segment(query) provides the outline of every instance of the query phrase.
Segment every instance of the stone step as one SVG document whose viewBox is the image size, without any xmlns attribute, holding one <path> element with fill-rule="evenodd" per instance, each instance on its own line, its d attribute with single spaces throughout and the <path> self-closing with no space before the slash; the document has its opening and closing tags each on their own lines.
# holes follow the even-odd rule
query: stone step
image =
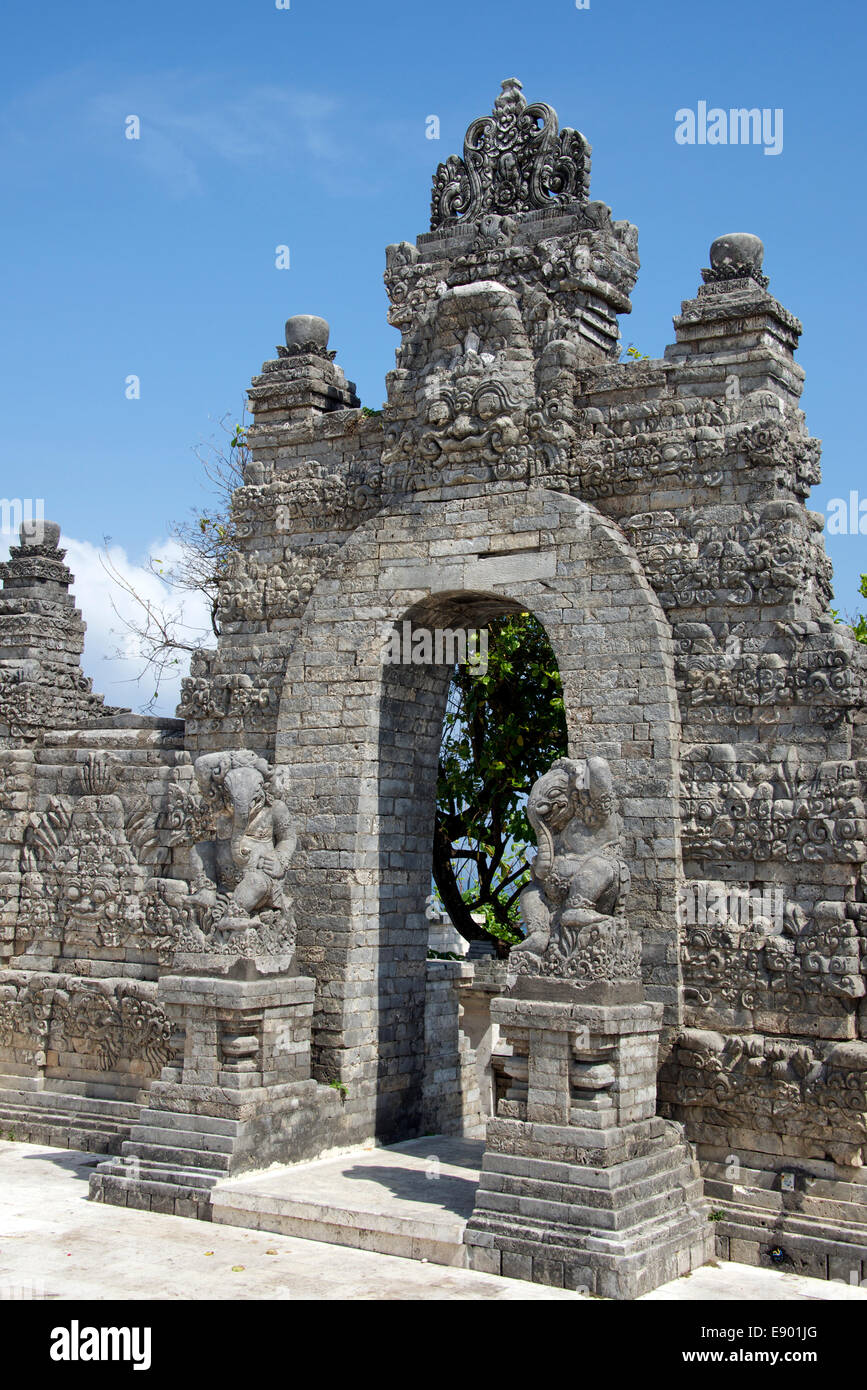
<svg viewBox="0 0 867 1390">
<path fill-rule="evenodd" d="M 364 1149 L 333 1159 L 278 1169 L 247 1178 L 222 1180 L 212 1191 L 212 1218 L 216 1223 L 245 1227 L 463 1268 L 468 1260 L 462 1234 L 472 1209 L 483 1147 L 483 1142 L 430 1136 L 423 1139 L 376 1150 Z"/>
<path fill-rule="evenodd" d="M 639 1201 L 670 1185 L 701 1180 L 698 1169 L 682 1146 L 663 1155 L 654 1155 L 636 1162 L 605 1170 L 587 1170 L 576 1165 L 552 1164 L 532 1158 L 523 1158 L 495 1153 L 486 1155 L 480 1184 L 493 1190 L 517 1190 L 521 1184 L 529 1184 L 527 1194 L 551 1200 L 603 1208 L 622 1203 L 625 1193 L 633 1201 Z M 603 1174 L 609 1179 L 603 1185 L 598 1179 Z"/>
<path fill-rule="evenodd" d="M 176 1143 L 168 1144 L 140 1142 L 134 1138 L 123 1143 L 121 1151 L 124 1157 L 135 1157 L 143 1162 L 160 1163 L 175 1167 L 194 1169 L 211 1169 L 228 1173 L 231 1160 L 230 1153 L 206 1151 L 198 1147 L 186 1147 Z"/>
<path fill-rule="evenodd" d="M 772 1210 L 748 1201 L 724 1202 L 720 1206 L 723 1218 L 716 1223 L 719 1233 L 740 1235 L 747 1231 L 752 1232 L 751 1239 L 767 1240 L 771 1237 L 775 1243 L 785 1243 L 785 1237 L 802 1236 L 806 1239 L 812 1239 L 841 1241 L 861 1248 L 867 1256 L 867 1224 L 849 1219 L 836 1219 L 829 1221 L 826 1215 L 813 1216 L 810 1212 Z"/>
<path fill-rule="evenodd" d="M 136 1124 L 130 1136 L 130 1142 L 140 1146 L 153 1146 L 176 1149 L 181 1148 L 206 1154 L 232 1154 L 233 1142 L 232 1136 L 192 1130 L 185 1127 L 160 1128 L 145 1124 Z"/>
<path fill-rule="evenodd" d="M 139 1160 L 135 1167 L 132 1162 L 122 1158 L 111 1158 L 100 1164 L 97 1173 L 129 1182 L 136 1182 L 143 1178 L 166 1184 L 176 1184 L 202 1191 L 208 1191 L 225 1175 L 217 1169 L 191 1168 L 180 1167 L 174 1164 Z"/>
<path fill-rule="evenodd" d="M 206 1115 L 198 1115 L 186 1112 L 152 1108 L 145 1105 L 138 1113 L 137 1125 L 176 1130 L 181 1128 L 184 1132 L 233 1136 L 239 1131 L 239 1120 Z"/>
<path fill-rule="evenodd" d="M 518 1177 L 529 1177 L 548 1182 L 604 1191 L 663 1175 L 679 1172 L 688 1164 L 691 1176 L 699 1176 L 698 1166 L 684 1143 L 680 1142 L 649 1154 L 601 1169 L 587 1169 L 575 1164 L 494 1151 L 485 1152 L 482 1174 L 491 1172 Z"/>
<path fill-rule="evenodd" d="M 334 1207 L 277 1197 L 265 1203 L 255 1202 L 245 1195 L 223 1191 L 212 1193 L 212 1219 L 219 1224 L 239 1226 L 333 1244 L 420 1260 L 447 1266 L 466 1267 L 466 1253 L 462 1242 L 464 1223 L 459 1221 L 448 1224 L 392 1217 L 379 1218 L 370 1213 L 341 1206 Z"/>
<path fill-rule="evenodd" d="M 27 1105 L 40 1110 L 44 1109 L 60 1113 L 89 1111 L 114 1115 L 119 1121 L 136 1122 L 142 1109 L 138 1103 L 121 1101 L 107 1098 L 100 1098 L 66 1092 L 21 1090 L 8 1087 L 0 1087 L 0 1104 Z"/>
<path fill-rule="evenodd" d="M 797 1203 L 797 1214 L 826 1218 L 832 1221 L 842 1220 L 857 1224 L 860 1217 L 867 1224 L 867 1191 L 859 1184 L 840 1184 L 840 1190 L 834 1192 L 832 1183 L 811 1183 L 807 1191 L 784 1192 L 777 1188 L 753 1185 L 750 1178 L 743 1179 L 738 1183 L 705 1177 L 705 1192 L 709 1199 L 717 1199 L 737 1205 L 747 1204 L 767 1212 L 784 1213 L 792 1209 L 793 1203 Z"/>
<path fill-rule="evenodd" d="M 19 1123 L 23 1124 L 28 1123 L 45 1126 L 56 1126 L 62 1121 L 80 1130 L 91 1129 L 101 1131 L 112 1130 L 115 1132 L 129 1134 L 129 1125 L 111 1121 L 102 1116 L 88 1114 L 83 1112 L 68 1121 L 62 1117 L 30 1107 L 0 1106 L 0 1128 L 7 1122 L 11 1124 Z"/>
<path fill-rule="evenodd" d="M 11 1135 L 17 1142 L 27 1142 L 97 1153 L 119 1153 L 123 1142 L 127 1140 L 138 1113 L 138 1106 L 81 1096 L 39 1092 L 15 1092 L 4 1089 L 0 1094 L 0 1136 Z"/>
<path fill-rule="evenodd" d="M 510 1179 L 503 1189 L 492 1189 L 487 1176 L 483 1174 L 476 1200 L 476 1211 L 486 1210 L 536 1219 L 587 1231 L 600 1230 L 612 1233 L 631 1230 L 655 1219 L 670 1215 L 689 1202 L 701 1200 L 703 1184 L 689 1174 L 681 1180 L 668 1181 L 661 1189 L 636 1200 L 629 1191 L 620 1192 L 620 1203 L 612 1207 L 586 1204 L 578 1200 L 579 1188 L 575 1198 L 562 1199 L 562 1189 L 524 1179 Z"/>
<path fill-rule="evenodd" d="M 520 1241 L 526 1237 L 535 1248 L 556 1246 L 572 1255 L 583 1250 L 617 1259 L 657 1249 L 662 1245 L 678 1246 L 686 1235 L 690 1239 L 696 1235 L 712 1244 L 714 1231 L 703 1208 L 683 1207 L 678 1210 L 668 1211 L 627 1230 L 611 1231 L 598 1228 L 590 1230 L 566 1223 L 555 1225 L 550 1218 L 522 1213 L 517 1220 L 512 1214 L 476 1210 L 467 1233 L 472 1238 L 478 1232 L 496 1232 Z"/>
<path fill-rule="evenodd" d="M 692 1207 L 667 1215 L 621 1235 L 603 1232 L 583 1233 L 530 1218 L 511 1218 L 475 1213 L 464 1237 L 472 1249 L 469 1267 L 568 1288 L 588 1287 L 591 1292 L 613 1298 L 635 1298 L 656 1288 L 661 1280 L 670 1281 L 697 1268 L 713 1257 L 714 1231 L 703 1210 Z"/>
<path fill-rule="evenodd" d="M 804 1217 L 794 1213 L 775 1213 L 756 1206 L 723 1203 L 718 1209 L 714 1228 L 721 1257 L 758 1267 L 786 1269 L 820 1279 L 838 1279 L 867 1288 L 867 1225 Z M 776 1246 L 782 1253 L 782 1260 L 771 1260 L 770 1252 Z"/>
<path fill-rule="evenodd" d="M 61 1126 L 48 1121 L 23 1119 L 20 1115 L 6 1131 L 4 1122 L 0 1122 L 0 1138 L 11 1138 L 15 1142 L 97 1154 L 118 1153 L 129 1131 L 125 1130 L 119 1133 L 92 1128 L 86 1129 L 65 1123 Z"/>
<path fill-rule="evenodd" d="M 166 1165 L 142 1163 L 133 1168 L 122 1160 L 111 1160 L 99 1166 L 90 1179 L 90 1199 L 98 1202 L 210 1221 L 210 1191 L 220 1175 L 216 1172 L 184 1171 Z"/>
</svg>

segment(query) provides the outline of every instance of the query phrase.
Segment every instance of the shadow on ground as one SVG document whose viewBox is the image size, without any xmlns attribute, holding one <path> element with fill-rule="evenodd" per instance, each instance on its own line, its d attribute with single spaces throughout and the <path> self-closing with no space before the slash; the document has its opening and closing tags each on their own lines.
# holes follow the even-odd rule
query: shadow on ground
<svg viewBox="0 0 867 1390">
<path fill-rule="evenodd" d="M 345 1170 L 341 1177 L 374 1183 L 389 1190 L 393 1196 L 409 1201 L 429 1204 L 467 1219 L 472 1213 L 478 1180 L 439 1173 L 433 1165 L 429 1173 L 382 1165 L 363 1164 Z"/>
</svg>

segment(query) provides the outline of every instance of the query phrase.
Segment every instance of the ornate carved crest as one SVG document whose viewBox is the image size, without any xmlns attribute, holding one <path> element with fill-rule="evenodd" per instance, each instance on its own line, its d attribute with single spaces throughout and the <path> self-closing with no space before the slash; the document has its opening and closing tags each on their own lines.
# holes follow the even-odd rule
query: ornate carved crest
<svg viewBox="0 0 867 1390">
<path fill-rule="evenodd" d="M 431 230 L 455 223 L 461 218 L 477 218 L 489 213 L 508 214 L 561 205 L 574 200 L 586 201 L 589 192 L 590 146 L 580 133 L 567 127 L 560 131 L 556 112 L 546 103 L 527 104 L 519 80 L 511 78 L 504 81 L 491 116 L 478 118 L 470 124 L 465 135 L 463 159 L 452 154 L 435 172 L 433 184 Z"/>
</svg>

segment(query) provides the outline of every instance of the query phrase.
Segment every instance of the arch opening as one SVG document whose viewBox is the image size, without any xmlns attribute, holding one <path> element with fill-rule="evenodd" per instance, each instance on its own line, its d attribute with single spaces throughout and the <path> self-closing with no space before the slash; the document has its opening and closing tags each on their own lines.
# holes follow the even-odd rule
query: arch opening
<svg viewBox="0 0 867 1390">
<path fill-rule="evenodd" d="M 379 890 L 378 977 L 380 982 L 377 1095 L 377 1136 L 391 1141 L 421 1133 L 437 1119 L 436 1127 L 459 1125 L 460 1095 L 453 1096 L 453 1105 L 437 1103 L 435 1087 L 425 1098 L 425 1078 L 430 1076 L 430 1037 L 425 1036 L 429 925 L 425 911 L 431 890 L 439 766 L 446 704 L 454 670 L 454 662 L 409 661 L 384 664 L 379 729 Z M 424 647 L 418 635 L 429 634 L 428 652 L 446 654 L 455 647 L 437 640 L 438 634 L 462 632 L 466 648 L 472 645 L 470 634 L 485 631 L 498 619 L 527 612 L 526 606 L 502 595 L 478 592 L 452 592 L 432 595 L 409 608 L 394 625 L 400 636 L 399 651 L 410 656 Z M 458 1056 L 458 1038 L 440 1039 L 444 1055 Z M 461 1085 L 460 1074 L 455 1079 L 456 1091 Z"/>
</svg>

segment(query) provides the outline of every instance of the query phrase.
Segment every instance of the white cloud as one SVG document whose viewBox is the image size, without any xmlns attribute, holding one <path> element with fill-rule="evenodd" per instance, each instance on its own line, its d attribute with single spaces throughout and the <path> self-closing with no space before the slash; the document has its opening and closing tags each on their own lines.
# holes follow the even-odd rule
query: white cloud
<svg viewBox="0 0 867 1390">
<path fill-rule="evenodd" d="M 307 156 L 339 164 L 343 155 L 336 124 L 338 102 L 319 94 L 263 85 L 232 95 L 218 79 L 180 73 L 167 73 L 136 80 L 131 86 L 92 94 L 85 109 L 94 135 L 119 126 L 120 114 L 128 109 L 141 118 L 141 140 L 127 143 L 127 156 L 134 152 L 168 191 L 179 197 L 204 192 L 201 163 L 211 157 L 243 171 L 263 159 L 286 165 L 299 150 Z"/>
<path fill-rule="evenodd" d="M 180 599 L 165 586 L 146 564 L 131 561 L 122 547 L 111 544 L 106 553 L 88 541 L 65 537 L 60 541 L 67 551 L 66 563 L 74 574 L 73 593 L 87 625 L 83 666 L 86 674 L 93 677 L 95 691 L 104 694 L 107 704 L 128 706 L 140 711 L 154 696 L 155 678 L 153 671 L 145 670 L 144 647 L 128 624 L 140 624 L 143 614 L 140 604 L 106 571 L 106 561 L 140 598 L 176 615 L 176 627 L 183 641 L 207 641 L 211 629 L 204 600 L 197 593 Z M 154 713 L 173 715 L 179 699 L 180 682 L 188 672 L 189 656 L 179 651 L 176 664 L 160 678 L 158 699 L 149 709 Z M 178 556 L 178 547 L 175 541 L 160 541 L 149 547 L 149 557 L 166 565 Z"/>
</svg>

